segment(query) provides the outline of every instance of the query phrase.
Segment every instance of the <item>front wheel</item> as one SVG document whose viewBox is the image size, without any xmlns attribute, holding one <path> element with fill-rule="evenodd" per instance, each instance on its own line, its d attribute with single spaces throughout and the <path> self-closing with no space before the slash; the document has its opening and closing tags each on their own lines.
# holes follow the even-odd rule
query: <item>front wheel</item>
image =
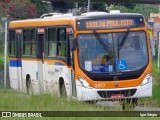
<svg viewBox="0 0 160 120">
<path fill-rule="evenodd" d="M 88 104 L 96 104 L 98 102 L 95 100 L 91 101 L 84 101 Z"/>
<path fill-rule="evenodd" d="M 126 99 L 122 101 L 119 102 L 122 104 L 122 109 L 125 110 L 133 110 L 137 104 L 138 100 L 138 98 L 135 98 L 131 99 Z"/>
</svg>

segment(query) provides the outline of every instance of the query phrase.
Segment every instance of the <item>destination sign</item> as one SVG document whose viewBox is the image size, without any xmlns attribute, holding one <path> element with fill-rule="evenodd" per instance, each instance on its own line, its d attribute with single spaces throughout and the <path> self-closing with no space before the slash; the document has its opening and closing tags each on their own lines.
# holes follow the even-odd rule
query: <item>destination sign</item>
<svg viewBox="0 0 160 120">
<path fill-rule="evenodd" d="M 123 28 L 139 27 L 144 27 L 144 22 L 142 18 L 138 18 L 140 19 L 104 19 L 88 20 L 81 20 L 77 21 L 77 29 L 80 30 L 92 30 L 97 29 L 95 30 L 100 29 L 108 29 Z"/>
<path fill-rule="evenodd" d="M 109 28 L 118 27 L 129 26 L 133 26 L 133 22 L 135 21 L 132 20 L 101 20 L 97 21 L 90 21 L 86 22 L 86 29 L 95 28 Z"/>
</svg>

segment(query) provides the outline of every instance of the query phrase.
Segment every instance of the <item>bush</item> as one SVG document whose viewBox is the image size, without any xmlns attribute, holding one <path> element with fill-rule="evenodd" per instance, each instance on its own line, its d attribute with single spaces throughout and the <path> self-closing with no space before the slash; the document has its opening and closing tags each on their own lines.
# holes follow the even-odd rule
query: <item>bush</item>
<svg viewBox="0 0 160 120">
<path fill-rule="evenodd" d="M 0 15 L 3 16 L 9 15 L 11 18 L 12 19 L 21 19 L 32 18 L 37 16 L 37 12 L 35 8 L 35 5 L 32 3 L 26 1 L 28 0 L 21 0 L 17 1 L 13 0 L 7 0 L 4 2 L 0 2 L 0 8 L 1 10 Z"/>
</svg>

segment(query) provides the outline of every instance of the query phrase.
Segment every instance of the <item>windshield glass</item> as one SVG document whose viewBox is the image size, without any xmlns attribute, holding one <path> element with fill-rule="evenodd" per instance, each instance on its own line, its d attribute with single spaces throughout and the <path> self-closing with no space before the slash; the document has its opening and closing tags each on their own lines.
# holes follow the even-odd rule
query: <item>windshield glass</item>
<svg viewBox="0 0 160 120">
<path fill-rule="evenodd" d="M 91 72 L 95 73 L 100 72 L 104 72 L 108 73 L 113 72 L 118 72 L 122 71 L 124 72 L 131 71 L 135 71 L 140 69 L 146 66 L 148 62 L 148 54 L 147 49 L 146 36 L 144 31 L 138 31 L 134 32 L 130 31 L 129 32 L 126 37 L 125 40 L 123 39 L 126 34 L 126 32 L 116 33 L 100 33 L 86 34 L 82 34 L 78 35 L 77 39 L 78 41 L 78 47 L 79 65 L 81 69 Z M 123 43 L 123 44 L 120 43 L 124 42 Z"/>
</svg>

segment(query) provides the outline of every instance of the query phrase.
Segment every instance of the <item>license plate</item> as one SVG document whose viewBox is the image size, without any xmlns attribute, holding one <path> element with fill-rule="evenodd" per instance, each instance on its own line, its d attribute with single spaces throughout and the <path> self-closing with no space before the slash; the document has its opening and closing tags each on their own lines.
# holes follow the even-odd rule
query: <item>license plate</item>
<svg viewBox="0 0 160 120">
<path fill-rule="evenodd" d="M 124 94 L 112 94 L 111 97 L 113 99 L 120 99 L 124 98 Z"/>
</svg>

